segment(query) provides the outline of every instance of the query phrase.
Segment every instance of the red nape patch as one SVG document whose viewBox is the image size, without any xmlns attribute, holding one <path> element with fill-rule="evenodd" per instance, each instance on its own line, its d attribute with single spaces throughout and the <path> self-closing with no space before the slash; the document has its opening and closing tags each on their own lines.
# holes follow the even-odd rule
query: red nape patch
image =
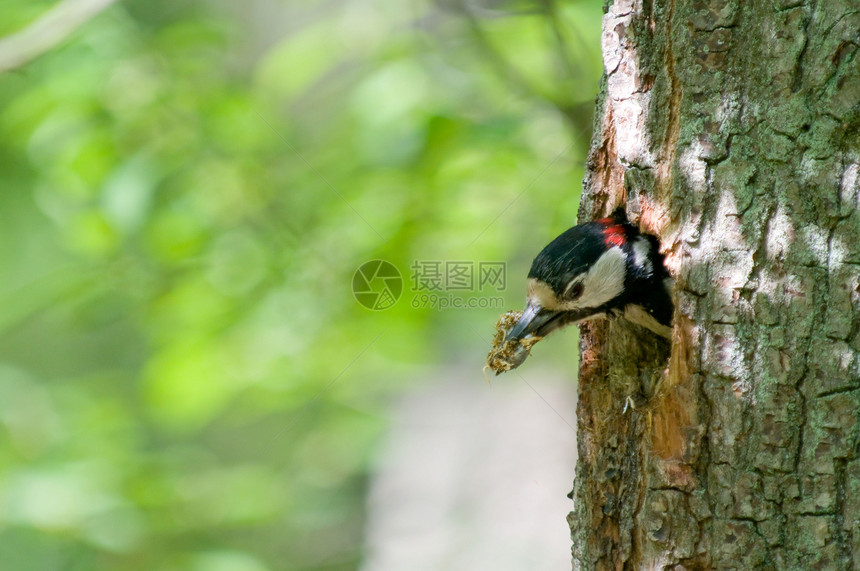
<svg viewBox="0 0 860 571">
<path fill-rule="evenodd" d="M 607 246 L 623 246 L 626 241 L 623 227 L 619 225 L 612 225 L 607 227 L 603 230 L 604 240 Z"/>
</svg>

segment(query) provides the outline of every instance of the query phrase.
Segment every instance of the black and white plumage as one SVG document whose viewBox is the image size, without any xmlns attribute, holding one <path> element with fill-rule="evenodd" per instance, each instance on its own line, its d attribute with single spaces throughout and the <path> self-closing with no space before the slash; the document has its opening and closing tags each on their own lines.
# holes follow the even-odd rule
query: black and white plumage
<svg viewBox="0 0 860 571">
<path fill-rule="evenodd" d="M 623 317 L 664 337 L 670 337 L 673 305 L 670 293 L 672 281 L 665 269 L 657 238 L 642 233 L 628 222 L 623 209 L 618 209 L 609 217 L 574 226 L 556 238 L 540 252 L 534 260 L 528 275 L 527 306 L 521 317 L 506 335 L 505 341 L 519 341 L 532 337 L 543 337 L 559 328 L 591 319 L 606 317 Z M 512 365 L 517 366 L 526 358 L 524 353 L 518 361 Z"/>
</svg>

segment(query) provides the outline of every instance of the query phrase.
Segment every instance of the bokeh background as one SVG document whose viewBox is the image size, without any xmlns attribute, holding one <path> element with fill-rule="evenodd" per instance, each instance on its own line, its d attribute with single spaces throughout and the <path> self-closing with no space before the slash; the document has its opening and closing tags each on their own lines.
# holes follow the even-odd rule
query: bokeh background
<svg viewBox="0 0 860 571">
<path fill-rule="evenodd" d="M 491 528 L 510 509 L 457 520 L 463 502 L 484 498 L 503 506 L 512 493 L 504 462 L 526 464 L 522 454 L 558 433 L 572 443 L 576 332 L 543 342 L 518 375 L 503 375 L 488 386 L 480 372 L 500 309 L 414 308 L 409 271 L 415 261 L 506 261 L 505 309 L 521 309 L 529 261 L 551 238 L 574 223 L 599 76 L 601 3 L 597 0 L 248 0 L 134 0 L 110 3 L 53 46 L 0 75 L 0 568 L 15 570 L 85 569 L 230 571 L 395 569 L 396 563 L 381 563 L 380 544 L 396 550 L 398 524 L 383 510 L 399 508 L 403 526 L 426 520 L 410 500 L 446 497 L 452 508 L 433 523 L 437 531 L 456 530 L 462 549 L 425 569 L 482 569 L 480 559 L 464 563 L 473 534 Z M 404 296 L 386 311 L 370 311 L 357 304 L 350 289 L 356 267 L 371 259 L 389 260 L 404 274 Z M 0 0 L 0 50 L 58 9 L 81 10 L 90 1 Z M 477 451 L 494 449 L 492 478 L 464 465 L 469 481 L 442 466 L 464 439 Z M 506 535 L 483 536 L 487 554 L 521 542 L 534 552 L 540 531 L 509 528 Z M 520 444 L 517 439 L 536 418 L 550 419 L 549 428 Z M 394 479 L 404 500 L 385 506 Z M 556 477 L 569 482 L 574 465 L 563 462 Z M 488 292 L 460 291 L 457 298 L 484 297 Z M 527 414 L 519 404 L 526 396 L 537 404 Z M 554 523 L 564 546 L 564 515 Z M 444 477 L 447 483 L 431 493 L 426 487 Z M 562 385 L 538 385 L 554 376 Z"/>
</svg>

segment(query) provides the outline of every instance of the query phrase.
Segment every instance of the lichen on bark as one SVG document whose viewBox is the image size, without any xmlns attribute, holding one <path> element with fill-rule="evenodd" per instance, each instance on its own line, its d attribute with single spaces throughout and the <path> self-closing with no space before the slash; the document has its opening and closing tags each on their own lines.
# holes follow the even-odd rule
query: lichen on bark
<svg viewBox="0 0 860 571">
<path fill-rule="evenodd" d="M 605 66 L 580 214 L 585 221 L 625 204 L 631 220 L 660 238 L 675 285 L 675 331 L 670 346 L 622 320 L 582 327 L 579 419 L 579 454 L 574 491 L 575 511 L 570 515 L 574 569 L 860 569 L 860 143 L 860 8 L 853 0 L 745 2 L 737 0 L 622 0 L 606 5 L 602 44 Z M 630 395 L 637 406 L 624 409 Z"/>
</svg>

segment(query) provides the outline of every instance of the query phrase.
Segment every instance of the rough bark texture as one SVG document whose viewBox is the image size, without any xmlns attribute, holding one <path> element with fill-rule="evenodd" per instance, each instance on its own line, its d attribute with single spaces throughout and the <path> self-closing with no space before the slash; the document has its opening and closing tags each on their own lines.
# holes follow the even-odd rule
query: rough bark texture
<svg viewBox="0 0 860 571">
<path fill-rule="evenodd" d="M 580 441 L 571 523 L 574 569 L 860 569 L 860 156 L 860 4 L 855 0 L 620 0 L 607 6 L 603 27 L 604 76 L 581 212 L 582 220 L 595 218 L 624 203 L 632 220 L 661 239 L 676 286 L 675 329 L 671 345 L 621 320 L 583 327 L 578 417 Z M 637 406 L 623 410 L 628 395 Z"/>
</svg>

